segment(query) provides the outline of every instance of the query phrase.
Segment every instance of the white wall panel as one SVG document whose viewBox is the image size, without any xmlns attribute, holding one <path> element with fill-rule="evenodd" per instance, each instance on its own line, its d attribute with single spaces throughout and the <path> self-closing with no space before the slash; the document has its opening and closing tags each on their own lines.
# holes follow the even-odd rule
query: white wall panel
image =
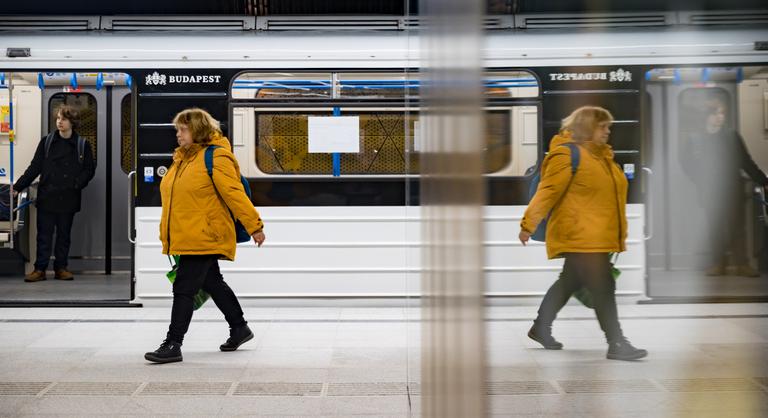
<svg viewBox="0 0 768 418">
<path fill-rule="evenodd" d="M 370 297 L 415 295 L 419 293 L 420 245 L 419 207 L 292 207 L 288 208 L 263 208 L 260 212 L 265 222 L 266 244 L 260 249 L 251 243 L 239 245 L 235 262 L 221 261 L 222 274 L 240 297 Z M 542 295 L 556 278 L 563 260 L 547 260 L 544 245 L 536 242 L 524 247 L 517 241 L 520 219 L 525 208 L 521 206 L 486 207 L 485 220 L 485 238 L 487 293 L 491 295 Z M 171 287 L 164 275 L 169 268 L 167 257 L 162 255 L 158 235 L 160 208 L 139 207 L 137 211 L 136 284 L 137 302 L 146 303 L 171 299 Z M 643 205 L 628 205 L 629 230 L 628 251 L 621 255 L 618 264 L 623 273 L 617 283 L 619 295 L 644 295 L 645 257 L 643 235 Z"/>
</svg>

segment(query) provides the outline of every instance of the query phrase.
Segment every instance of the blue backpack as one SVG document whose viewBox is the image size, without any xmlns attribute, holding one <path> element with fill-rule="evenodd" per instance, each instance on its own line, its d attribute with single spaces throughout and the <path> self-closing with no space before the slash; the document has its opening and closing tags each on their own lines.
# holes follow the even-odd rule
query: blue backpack
<svg viewBox="0 0 768 418">
<path fill-rule="evenodd" d="M 235 225 L 236 239 L 236 243 L 243 243 L 251 240 L 251 236 L 239 220 L 235 219 L 234 215 L 229 211 Z M 215 189 L 215 183 L 213 183 L 213 154 L 215 149 L 221 147 L 219 146 L 211 145 L 206 148 L 204 159 L 208 175 L 210 176 Z M 246 194 L 250 200 L 251 197 L 251 190 L 248 181 L 241 174 L 240 179 Z"/>
<path fill-rule="evenodd" d="M 559 145 L 569 147 L 571 150 L 571 171 L 572 173 L 571 182 L 576 172 L 580 162 L 580 152 L 578 146 L 572 142 Z M 546 230 L 548 219 L 551 214 L 551 211 L 539 224 L 535 232 L 531 235 L 531 239 L 537 241 L 544 242 L 546 238 Z M 541 171 L 540 167 L 536 171 L 529 186 L 529 194 L 528 192 L 529 202 L 532 199 L 536 192 L 541 179 Z"/>
</svg>

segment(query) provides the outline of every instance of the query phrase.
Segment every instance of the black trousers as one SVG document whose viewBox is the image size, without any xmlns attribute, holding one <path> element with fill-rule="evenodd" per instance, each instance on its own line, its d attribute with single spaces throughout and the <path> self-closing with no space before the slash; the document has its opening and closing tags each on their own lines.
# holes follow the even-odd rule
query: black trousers
<svg viewBox="0 0 768 418">
<path fill-rule="evenodd" d="M 52 251 L 52 245 L 55 257 L 54 266 L 54 270 L 66 268 L 68 264 L 68 257 L 71 241 L 71 230 L 75 212 L 63 213 L 50 212 L 39 208 L 37 210 L 37 243 L 36 258 L 34 266 L 36 270 L 45 271 L 48 267 Z M 56 238 L 54 247 L 53 242 L 54 230 Z"/>
<path fill-rule="evenodd" d="M 231 328 L 241 326 L 246 324 L 241 307 L 233 291 L 224 281 L 219 269 L 218 261 L 219 255 L 182 255 L 179 260 L 177 276 L 173 285 L 173 292 L 174 296 L 169 329 L 167 337 L 181 344 L 187 331 L 193 315 L 193 297 L 201 288 L 209 294 L 218 308 L 224 315 L 226 320 Z"/>
<path fill-rule="evenodd" d="M 731 263 L 736 266 L 748 264 L 748 256 L 746 246 L 746 226 L 744 198 L 740 193 L 731 193 L 718 201 L 707 204 L 705 208 L 705 212 L 709 230 L 709 242 L 712 259 L 716 265 L 725 267 L 729 265 L 727 254 L 731 254 Z"/>
<path fill-rule="evenodd" d="M 565 253 L 564 274 L 548 290 L 540 306 L 536 323 L 540 326 L 551 326 L 558 313 L 574 293 L 584 285 L 593 295 L 596 315 L 608 342 L 617 341 L 624 337 L 618 319 L 618 315 L 615 297 L 615 281 L 611 275 L 609 253 Z"/>
</svg>

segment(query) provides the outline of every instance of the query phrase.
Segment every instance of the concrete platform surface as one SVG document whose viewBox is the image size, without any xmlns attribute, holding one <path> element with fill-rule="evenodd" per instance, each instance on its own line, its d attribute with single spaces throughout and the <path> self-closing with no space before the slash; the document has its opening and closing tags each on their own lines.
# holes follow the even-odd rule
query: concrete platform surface
<svg viewBox="0 0 768 418">
<path fill-rule="evenodd" d="M 227 324 L 212 303 L 197 311 L 183 346 L 184 362 L 165 365 L 148 364 L 142 354 L 156 348 L 166 333 L 170 308 L 0 308 L 0 416 L 166 416 L 417 417 L 420 411 L 420 329 L 418 308 L 294 307 L 246 307 L 246 318 L 257 337 L 233 353 L 221 353 L 217 346 L 227 338 Z M 555 336 L 566 345 L 563 351 L 546 351 L 525 336 L 536 310 L 534 306 L 487 307 L 487 386 L 489 416 L 508 417 L 768 417 L 768 304 L 619 305 L 623 328 L 633 344 L 650 350 L 649 358 L 634 363 L 605 360 L 606 346 L 592 311 L 572 304 L 564 309 L 554 327 Z"/>
</svg>

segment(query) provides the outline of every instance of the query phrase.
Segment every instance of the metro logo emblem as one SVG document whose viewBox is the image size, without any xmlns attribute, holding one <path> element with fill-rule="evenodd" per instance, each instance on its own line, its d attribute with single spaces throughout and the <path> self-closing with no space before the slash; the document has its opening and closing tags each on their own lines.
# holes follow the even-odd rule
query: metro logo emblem
<svg viewBox="0 0 768 418">
<path fill-rule="evenodd" d="M 632 81 L 632 76 L 631 72 L 623 70 L 624 69 L 620 68 L 615 71 L 611 71 L 609 74 L 609 82 L 621 82 L 625 81 L 629 82 Z"/>
<path fill-rule="evenodd" d="M 146 76 L 145 84 L 148 85 L 166 85 L 166 75 L 162 75 L 155 71 L 154 73 Z"/>
</svg>

